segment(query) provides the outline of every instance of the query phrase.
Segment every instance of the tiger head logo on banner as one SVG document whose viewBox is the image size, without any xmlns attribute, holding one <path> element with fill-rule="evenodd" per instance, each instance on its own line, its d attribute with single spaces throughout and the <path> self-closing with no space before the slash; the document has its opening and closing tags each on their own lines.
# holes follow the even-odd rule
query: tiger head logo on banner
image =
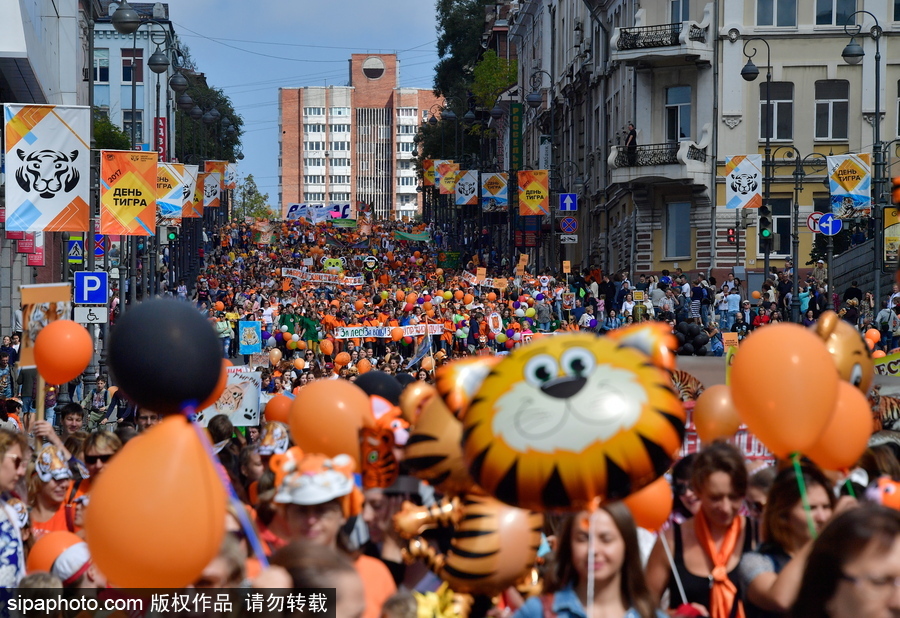
<svg viewBox="0 0 900 618">
<path fill-rule="evenodd" d="M 89 107 L 5 104 L 4 109 L 5 124 L 6 198 L 6 231 L 42 232 L 82 231 L 88 229 L 90 189 L 90 112 Z"/>
<path fill-rule="evenodd" d="M 101 194 L 100 230 L 101 234 L 150 236 L 155 235 L 157 195 L 157 172 L 158 154 L 154 152 L 126 151 L 105 151 L 101 152 L 100 180 Z"/>
<path fill-rule="evenodd" d="M 726 157 L 726 205 L 727 209 L 752 208 L 759 208 L 762 203 L 762 199 L 760 190 L 763 176 L 762 171 L 762 156 L 758 155 L 742 155 L 730 157 Z"/>
<path fill-rule="evenodd" d="M 216 208 L 220 206 L 221 176 L 220 172 L 212 172 L 204 174 L 203 193 L 203 208 Z"/>
<path fill-rule="evenodd" d="M 184 165 L 184 178 L 183 193 L 182 218 L 194 218 L 198 216 L 195 211 L 194 205 L 195 195 L 197 185 L 198 171 L 198 166 L 194 165 Z"/>
<path fill-rule="evenodd" d="M 229 163 L 226 167 L 224 179 L 224 188 L 227 190 L 232 190 L 236 189 L 237 181 L 237 165 L 233 163 Z"/>
</svg>

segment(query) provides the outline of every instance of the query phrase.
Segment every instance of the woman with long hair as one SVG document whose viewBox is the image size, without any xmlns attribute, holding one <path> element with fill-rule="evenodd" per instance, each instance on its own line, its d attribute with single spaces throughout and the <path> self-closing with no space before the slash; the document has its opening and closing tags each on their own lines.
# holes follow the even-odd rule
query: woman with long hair
<svg viewBox="0 0 900 618">
<path fill-rule="evenodd" d="M 661 535 L 650 556 L 646 569 L 648 586 L 657 601 L 668 587 L 670 594 L 670 609 L 677 609 L 683 605 L 690 605 L 699 615 L 724 618 L 744 618 L 738 588 L 737 568 L 743 553 L 753 548 L 752 527 L 740 513 L 747 487 L 747 472 L 743 457 L 736 447 L 724 442 L 715 442 L 699 453 L 692 466 L 691 485 L 699 500 L 700 507 L 694 517 L 683 524 L 676 524 Z"/>
<path fill-rule="evenodd" d="M 545 577 L 545 595 L 530 598 L 515 614 L 515 618 L 541 618 L 552 615 L 561 618 L 581 617 L 587 614 L 609 618 L 652 618 L 659 615 L 644 579 L 636 528 L 630 512 L 621 502 L 614 502 L 603 506 L 593 513 L 583 512 L 567 517 L 562 525 L 554 558 Z M 590 578 L 593 569 L 593 582 Z"/>
<path fill-rule="evenodd" d="M 27 464 L 24 456 L 28 449 L 27 442 L 23 434 L 0 429 L 0 588 L 15 588 L 25 573 L 25 552 L 20 527 L 20 519 L 16 511 L 7 501 L 26 472 Z"/>
</svg>

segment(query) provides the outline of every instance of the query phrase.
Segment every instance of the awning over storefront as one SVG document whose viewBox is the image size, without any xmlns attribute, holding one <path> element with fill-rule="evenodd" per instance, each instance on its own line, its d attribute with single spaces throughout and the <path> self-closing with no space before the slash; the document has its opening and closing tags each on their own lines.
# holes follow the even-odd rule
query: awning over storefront
<svg viewBox="0 0 900 618">
<path fill-rule="evenodd" d="M 0 93 L 3 93 L 0 102 L 39 103 L 48 103 L 28 56 L 25 28 L 27 27 L 23 18 L 20 0 L 0 0 L 0 13 L 3 17 L 0 21 Z"/>
</svg>

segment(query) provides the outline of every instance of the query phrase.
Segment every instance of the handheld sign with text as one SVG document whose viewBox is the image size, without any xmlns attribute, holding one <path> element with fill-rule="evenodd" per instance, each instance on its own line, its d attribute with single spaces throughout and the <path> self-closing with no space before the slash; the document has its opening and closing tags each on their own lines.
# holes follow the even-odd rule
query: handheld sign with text
<svg viewBox="0 0 900 618">
<path fill-rule="evenodd" d="M 566 274 L 570 274 L 571 272 L 571 261 L 563 261 L 563 273 Z"/>
</svg>

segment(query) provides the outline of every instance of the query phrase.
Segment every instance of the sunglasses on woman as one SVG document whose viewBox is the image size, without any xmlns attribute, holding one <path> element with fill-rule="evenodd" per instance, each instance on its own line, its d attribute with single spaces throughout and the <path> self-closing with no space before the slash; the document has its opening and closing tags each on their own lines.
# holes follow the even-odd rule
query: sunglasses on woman
<svg viewBox="0 0 900 618">
<path fill-rule="evenodd" d="M 113 455 L 111 454 L 106 454 L 102 455 L 85 455 L 85 463 L 89 465 L 96 464 L 98 461 L 104 463 L 108 463 Z"/>
</svg>

